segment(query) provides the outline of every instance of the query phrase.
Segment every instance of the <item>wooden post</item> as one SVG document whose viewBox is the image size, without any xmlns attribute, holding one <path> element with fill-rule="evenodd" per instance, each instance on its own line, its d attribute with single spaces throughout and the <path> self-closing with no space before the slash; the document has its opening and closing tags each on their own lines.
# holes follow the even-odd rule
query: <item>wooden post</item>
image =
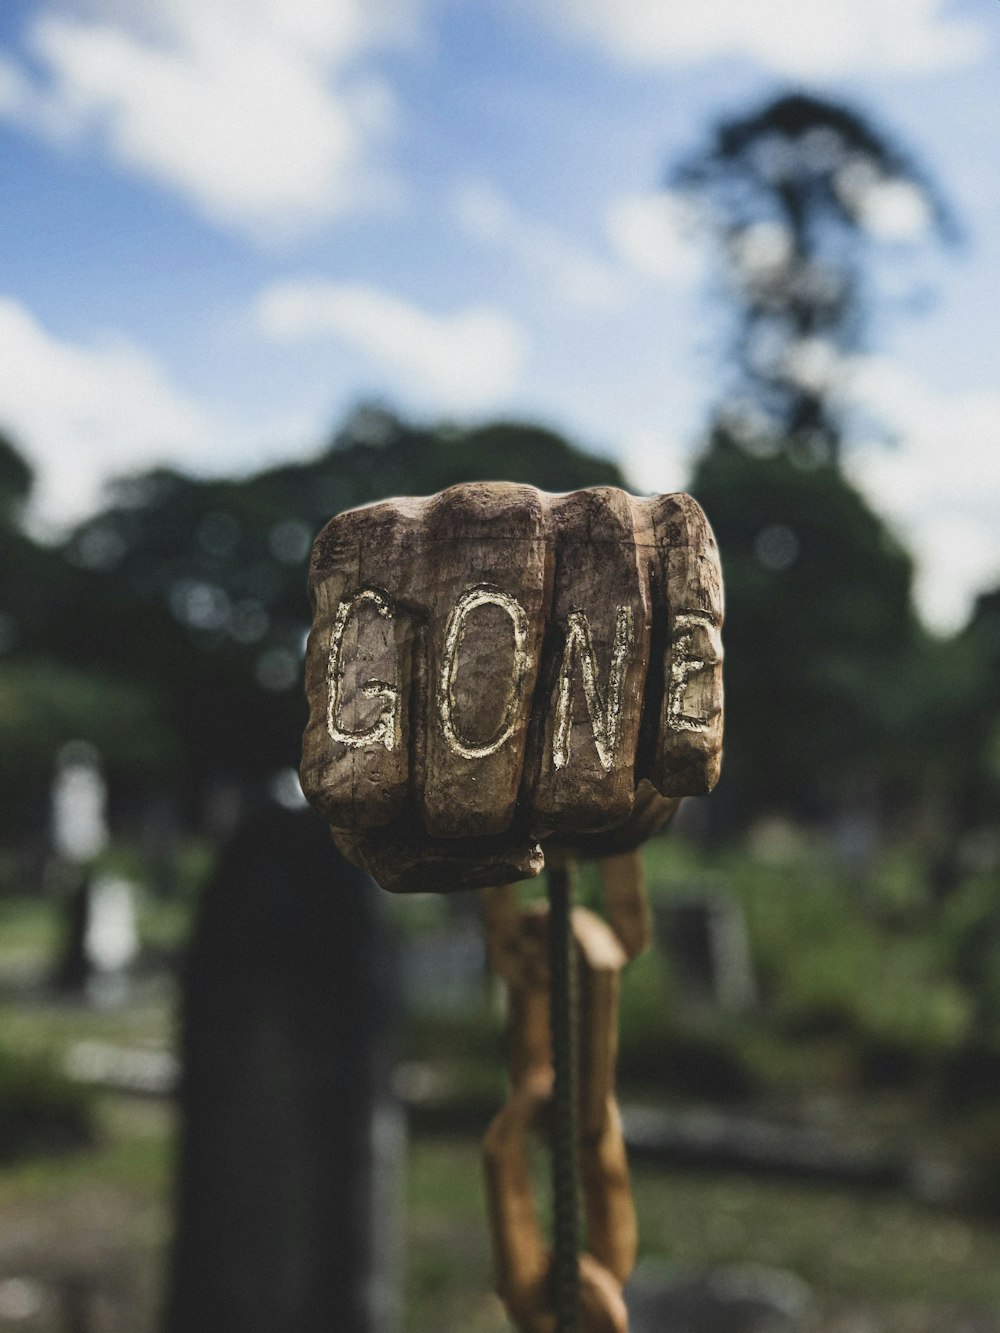
<svg viewBox="0 0 1000 1333">
<path fill-rule="evenodd" d="M 635 1257 L 635 1224 L 614 1089 L 618 971 L 649 937 L 636 860 L 627 856 L 672 815 L 681 797 L 709 792 L 720 772 L 722 720 L 722 578 L 714 538 L 700 507 L 685 494 L 638 499 L 606 486 L 559 497 L 505 482 L 455 486 L 429 499 L 392 500 L 337 516 L 315 542 L 309 575 L 314 618 L 305 667 L 310 716 L 303 743 L 302 787 L 324 816 L 342 853 L 393 892 L 502 887 L 538 875 L 549 857 L 549 912 L 518 917 L 503 894 L 490 951 L 512 990 L 511 1096 L 488 1132 L 485 1149 L 498 1287 L 522 1333 L 625 1333 L 627 1318 L 621 1290 Z M 550 1110 L 554 1195 L 553 1253 L 543 1243 L 531 1193 L 524 1140 Z M 572 909 L 568 862 L 587 855 L 605 859 L 610 923 Z M 575 1037 L 574 964 L 586 971 L 586 1031 Z M 588 1251 L 578 1253 L 581 1154 Z M 587 1081 L 578 1089 L 576 1065 L 582 1056 Z"/>
</svg>

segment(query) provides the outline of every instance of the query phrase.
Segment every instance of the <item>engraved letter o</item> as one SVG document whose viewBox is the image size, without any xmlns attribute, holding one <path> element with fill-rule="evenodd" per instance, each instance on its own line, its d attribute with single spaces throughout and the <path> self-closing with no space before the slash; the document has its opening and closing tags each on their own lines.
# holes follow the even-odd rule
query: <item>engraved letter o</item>
<svg viewBox="0 0 1000 1333">
<path fill-rule="evenodd" d="M 485 758 L 499 750 L 514 732 L 523 689 L 530 665 L 527 648 L 528 636 L 528 621 L 526 612 L 516 598 L 498 588 L 483 585 L 467 589 L 453 609 L 447 623 L 439 682 L 438 705 L 442 729 L 449 745 L 457 753 L 468 759 Z M 477 742 L 460 734 L 455 723 L 456 703 L 454 689 L 458 655 L 465 636 L 467 617 L 477 608 L 486 605 L 497 605 L 508 615 L 512 623 L 514 642 L 514 668 L 503 717 L 494 736 L 483 742 Z"/>
</svg>

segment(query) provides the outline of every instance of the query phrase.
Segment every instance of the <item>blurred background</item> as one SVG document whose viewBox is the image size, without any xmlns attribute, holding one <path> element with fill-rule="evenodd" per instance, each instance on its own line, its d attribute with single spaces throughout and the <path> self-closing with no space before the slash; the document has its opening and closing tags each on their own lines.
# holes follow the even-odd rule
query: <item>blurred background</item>
<svg viewBox="0 0 1000 1333">
<path fill-rule="evenodd" d="M 657 945 L 624 978 L 620 1083 L 641 1225 L 634 1329 L 932 1333 L 1000 1330 L 1000 167 L 999 9 L 994 0 L 706 1 L 697 7 L 614 0 L 7 0 L 0 20 L 0 1328 L 28 1333 L 500 1333 L 506 1326 L 491 1283 L 477 1143 L 503 1096 L 503 1001 L 486 973 L 475 897 L 389 899 L 338 859 L 297 785 L 308 549 L 321 524 L 343 507 L 477 478 L 695 493 L 718 533 L 727 582 L 727 739 L 723 782 L 645 850 Z"/>
</svg>

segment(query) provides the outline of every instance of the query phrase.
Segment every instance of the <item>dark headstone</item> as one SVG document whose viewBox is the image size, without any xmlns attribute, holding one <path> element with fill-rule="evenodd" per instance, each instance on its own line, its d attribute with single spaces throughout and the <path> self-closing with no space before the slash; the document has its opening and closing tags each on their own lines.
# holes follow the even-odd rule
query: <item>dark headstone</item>
<svg viewBox="0 0 1000 1333">
<path fill-rule="evenodd" d="M 745 916 L 741 904 L 724 890 L 715 888 L 660 900 L 657 904 L 655 920 L 658 941 L 667 956 L 677 1002 L 683 1009 L 694 1010 L 720 1009 L 729 1012 L 742 1012 L 754 1006 L 756 995 Z"/>
<path fill-rule="evenodd" d="M 409 941 L 402 962 L 402 975 L 408 1008 L 419 1011 L 452 1013 L 473 1007 L 483 995 L 486 978 L 486 957 L 482 928 L 478 921 L 464 923 L 459 920 L 440 930 L 425 933 Z"/>
<path fill-rule="evenodd" d="M 389 955 L 376 886 L 337 855 L 324 824 L 309 809 L 296 812 L 271 806 L 241 826 L 203 898 L 187 967 L 183 1011 L 181 1111 L 182 1125 L 176 1231 L 166 1323 L 170 1333 L 389 1333 L 393 1326 L 387 1274 L 375 1272 L 391 1223 L 392 1184 L 376 1174 L 377 1144 L 391 1150 L 400 1133 L 388 1096 L 390 1015 L 394 1004 Z"/>
<path fill-rule="evenodd" d="M 699 1274 L 663 1277 L 641 1266 L 625 1289 L 630 1316 L 630 1333 L 805 1333 L 813 1326 L 814 1312 L 812 1291 L 801 1279 L 786 1271 L 747 1267 L 720 1268 Z"/>
<path fill-rule="evenodd" d="M 55 969 L 54 984 L 57 990 L 67 994 L 83 993 L 93 973 L 93 966 L 86 949 L 86 939 L 90 912 L 92 883 L 90 875 L 76 867 L 65 867 L 65 879 L 70 882 L 64 890 L 62 918 L 63 934 Z"/>
</svg>

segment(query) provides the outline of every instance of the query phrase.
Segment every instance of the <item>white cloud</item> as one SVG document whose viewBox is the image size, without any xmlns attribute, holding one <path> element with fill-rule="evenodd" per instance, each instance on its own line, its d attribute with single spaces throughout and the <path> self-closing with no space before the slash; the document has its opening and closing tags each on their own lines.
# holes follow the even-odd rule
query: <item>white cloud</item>
<svg viewBox="0 0 1000 1333">
<path fill-rule="evenodd" d="M 331 336 L 361 350 L 381 366 L 401 374 L 409 387 L 435 408 L 462 411 L 477 411 L 509 395 L 517 384 L 526 353 L 525 337 L 517 323 L 492 307 L 475 307 L 450 315 L 430 314 L 395 296 L 363 284 L 342 284 L 321 280 L 278 282 L 265 290 L 256 303 L 255 320 L 260 331 L 271 338 L 291 341 Z"/>
<path fill-rule="evenodd" d="M 822 78 L 867 72 L 910 73 L 963 66 L 985 54 L 988 45 L 987 26 L 946 14 L 947 0 L 825 0 L 804 7 L 800 0 L 706 0 L 689 4 L 667 4 L 660 0 L 543 0 L 552 15 L 570 29 L 594 41 L 619 58 L 642 65 L 672 65 L 697 63 L 721 56 L 745 56 L 778 73 L 799 78 Z"/>
<path fill-rule="evenodd" d="M 675 193 L 662 191 L 622 197 L 612 203 L 607 214 L 607 229 L 610 241 L 619 258 L 643 276 L 671 283 L 688 283 L 702 274 L 704 254 L 695 237 L 691 204 Z"/>
<path fill-rule="evenodd" d="M 46 520 L 61 521 L 82 517 L 95 505 L 105 477 L 166 460 L 200 465 L 219 427 L 210 414 L 175 387 L 155 360 L 142 350 L 119 339 L 80 345 L 54 337 L 17 301 L 0 296 L 0 423 L 40 472 L 35 507 Z"/>
<path fill-rule="evenodd" d="M 8 61 L 0 70 L 0 114 L 17 120 L 45 136 L 69 140 L 92 134 L 114 161 L 180 193 L 209 219 L 267 239 L 292 234 L 392 188 L 372 166 L 373 150 L 392 122 L 394 100 L 385 84 L 363 70 L 361 59 L 376 45 L 394 37 L 406 23 L 409 0 L 167 0 L 123 6 L 110 0 L 85 5 L 76 0 L 76 13 L 50 10 L 36 17 L 27 33 L 27 48 L 45 76 L 37 80 Z"/>
<path fill-rule="evenodd" d="M 561 230 L 524 215 L 492 185 L 482 181 L 465 183 L 454 196 L 456 219 L 467 234 L 508 254 L 527 272 L 544 280 L 556 297 L 564 303 L 586 309 L 611 309 L 622 306 L 636 291 L 639 280 L 687 284 L 702 273 L 703 254 L 696 237 L 691 203 L 675 193 L 661 191 L 624 196 L 612 201 L 607 210 L 604 228 L 609 258 L 605 258 L 576 243 Z"/>
<path fill-rule="evenodd" d="M 988 390 L 955 394 L 940 393 L 909 372 L 879 357 L 859 360 L 851 377 L 850 397 L 870 406 L 895 432 L 899 441 L 889 449 L 869 448 L 852 460 L 853 473 L 877 507 L 891 517 L 918 556 L 917 596 L 929 621 L 941 630 L 954 629 L 965 620 L 976 592 L 1000 585 L 1000 529 L 996 523 L 1000 504 L 1000 390 Z"/>
<path fill-rule="evenodd" d="M 931 220 L 930 207 L 925 193 L 909 182 L 900 179 L 883 181 L 869 190 L 861 203 L 860 214 L 862 223 L 871 233 L 884 240 L 907 240 L 915 238 L 926 232 Z"/>
<path fill-rule="evenodd" d="M 617 455 L 630 486 L 641 494 L 664 494 L 684 490 L 690 471 L 690 450 L 678 435 L 652 429 L 641 429 L 628 434 L 619 444 Z"/>
<path fill-rule="evenodd" d="M 529 272 L 542 278 L 562 302 L 585 308 L 609 308 L 620 305 L 626 294 L 623 276 L 615 267 L 576 244 L 557 229 L 523 215 L 489 183 L 469 182 L 457 191 L 454 202 L 455 212 L 460 225 L 472 237 L 507 253 Z"/>
</svg>

